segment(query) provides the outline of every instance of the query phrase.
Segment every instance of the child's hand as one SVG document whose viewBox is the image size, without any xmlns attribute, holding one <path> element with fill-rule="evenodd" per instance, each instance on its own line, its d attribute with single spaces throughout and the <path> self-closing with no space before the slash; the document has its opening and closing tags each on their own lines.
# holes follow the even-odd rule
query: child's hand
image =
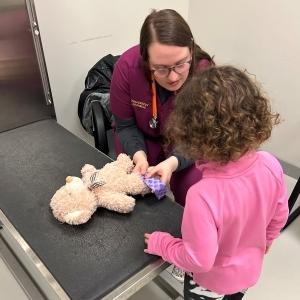
<svg viewBox="0 0 300 300">
<path fill-rule="evenodd" d="M 167 159 L 163 161 L 157 165 L 153 167 L 148 168 L 146 175 L 147 178 L 152 177 L 158 176 L 160 179 L 164 184 L 168 184 L 169 183 L 173 172 L 177 169 L 178 165 L 178 161 L 176 157 L 174 156 L 172 156 Z"/>
<path fill-rule="evenodd" d="M 146 245 L 148 246 L 148 242 L 150 235 L 149 233 L 145 233 L 144 236 L 144 240 Z M 144 252 L 147 253 L 148 253 L 148 249 L 144 249 Z"/>
</svg>

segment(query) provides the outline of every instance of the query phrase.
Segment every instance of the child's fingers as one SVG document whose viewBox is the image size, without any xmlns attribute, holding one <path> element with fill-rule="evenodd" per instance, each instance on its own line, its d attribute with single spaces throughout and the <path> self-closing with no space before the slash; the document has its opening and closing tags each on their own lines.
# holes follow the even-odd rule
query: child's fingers
<svg viewBox="0 0 300 300">
<path fill-rule="evenodd" d="M 162 173 L 160 177 L 160 181 L 165 184 L 168 184 L 170 180 L 170 178 L 169 174 L 165 173 Z"/>
<path fill-rule="evenodd" d="M 148 244 L 148 242 L 150 234 L 146 233 L 144 235 L 144 240 L 145 244 L 149 245 Z"/>
<path fill-rule="evenodd" d="M 152 171 L 154 168 L 154 166 L 150 166 L 149 168 L 148 166 L 147 173 Z"/>
<path fill-rule="evenodd" d="M 153 177 L 153 175 L 155 175 L 157 171 L 158 170 L 154 167 L 151 167 L 147 169 L 146 176 L 148 178 Z"/>
</svg>

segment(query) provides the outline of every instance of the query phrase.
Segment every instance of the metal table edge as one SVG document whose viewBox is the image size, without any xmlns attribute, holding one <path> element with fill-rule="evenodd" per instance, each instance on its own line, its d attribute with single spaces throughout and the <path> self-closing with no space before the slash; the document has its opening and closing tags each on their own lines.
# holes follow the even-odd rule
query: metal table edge
<svg viewBox="0 0 300 300">
<path fill-rule="evenodd" d="M 30 274 L 37 285 L 45 294 L 49 299 L 57 299 L 66 300 L 70 298 L 65 291 L 56 280 L 51 273 L 39 258 L 38 256 L 31 248 L 8 219 L 0 208 L 0 219 L 2 226 L 0 232 L 3 238 L 10 247 L 16 256 L 24 266 L 28 273 Z"/>
<path fill-rule="evenodd" d="M 69 300 L 70 298 L 66 292 L 56 280 L 51 273 L 19 233 L 17 230 L 5 215 L 0 208 L 0 233 L 12 250 L 16 256 L 18 258 L 35 281 L 36 285 L 38 286 L 48 299 Z M 102 298 L 104 300 L 120 300 L 127 299 L 151 281 L 170 265 L 161 259 L 157 259 L 156 261 L 148 265 Z"/>
</svg>

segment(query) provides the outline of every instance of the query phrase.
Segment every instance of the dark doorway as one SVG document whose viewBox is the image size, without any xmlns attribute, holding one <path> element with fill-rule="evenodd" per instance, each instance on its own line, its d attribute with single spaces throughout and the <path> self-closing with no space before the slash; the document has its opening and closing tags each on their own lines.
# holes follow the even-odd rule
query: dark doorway
<svg viewBox="0 0 300 300">
<path fill-rule="evenodd" d="M 0 9 L 0 132 L 21 126 L 26 124 L 44 119 L 55 118 L 55 113 L 53 104 L 47 103 L 44 89 L 42 81 L 42 71 L 39 65 L 34 40 L 29 12 L 25 2 L 21 0 L 10 1 L 6 0 L 1 0 Z"/>
</svg>

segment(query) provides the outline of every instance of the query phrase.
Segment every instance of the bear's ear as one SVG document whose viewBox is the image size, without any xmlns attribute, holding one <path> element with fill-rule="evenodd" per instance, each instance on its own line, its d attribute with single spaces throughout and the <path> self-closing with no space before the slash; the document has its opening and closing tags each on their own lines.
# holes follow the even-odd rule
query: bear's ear
<svg viewBox="0 0 300 300">
<path fill-rule="evenodd" d="M 127 162 L 127 163 L 131 162 L 131 160 L 129 156 L 124 153 L 120 153 L 117 158 L 117 161 L 120 162 Z"/>
<path fill-rule="evenodd" d="M 131 173 L 134 167 L 133 161 L 131 160 L 129 156 L 123 153 L 122 153 L 118 155 L 117 160 L 116 162 L 118 167 L 122 169 L 127 173 Z"/>
<path fill-rule="evenodd" d="M 85 164 L 81 170 L 81 174 L 83 177 L 86 173 L 90 173 L 95 171 L 96 169 L 93 165 L 87 164 Z"/>
</svg>

